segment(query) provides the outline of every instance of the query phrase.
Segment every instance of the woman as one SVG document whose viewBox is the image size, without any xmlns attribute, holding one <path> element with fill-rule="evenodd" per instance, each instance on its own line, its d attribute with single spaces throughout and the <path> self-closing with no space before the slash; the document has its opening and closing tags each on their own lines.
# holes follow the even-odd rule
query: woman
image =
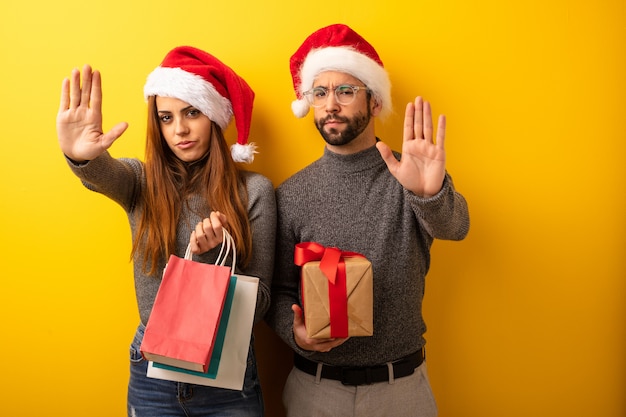
<svg viewBox="0 0 626 417">
<path fill-rule="evenodd" d="M 114 159 L 107 150 L 129 125 L 121 122 L 105 134 L 102 130 L 102 95 L 100 73 L 85 65 L 81 73 L 74 69 L 70 78 L 63 81 L 57 129 L 60 146 L 72 170 L 87 188 L 101 193 L 119 203 L 128 215 L 133 238 L 132 252 L 137 303 L 141 320 L 131 347 L 131 372 L 128 390 L 128 416 L 263 416 L 263 404 L 251 335 L 248 362 L 243 391 L 236 391 L 147 378 L 147 361 L 142 358 L 139 349 L 165 264 L 171 253 L 181 257 L 189 244 L 196 261 L 213 263 L 217 257 L 225 226 L 236 242 L 239 271 L 243 274 L 260 277 L 255 320 L 262 318 L 270 304 L 270 288 L 273 265 L 275 226 L 275 204 L 273 186 L 268 179 L 259 174 L 240 169 L 236 162 L 251 162 L 255 152 L 254 144 L 248 141 L 254 93 L 243 79 L 212 55 L 191 47 L 178 47 L 169 52 L 161 64 L 149 76 L 143 91 L 149 105 L 145 162 L 134 159 Z M 229 150 L 222 133 L 234 115 L 237 129 L 237 143 Z"/>
</svg>

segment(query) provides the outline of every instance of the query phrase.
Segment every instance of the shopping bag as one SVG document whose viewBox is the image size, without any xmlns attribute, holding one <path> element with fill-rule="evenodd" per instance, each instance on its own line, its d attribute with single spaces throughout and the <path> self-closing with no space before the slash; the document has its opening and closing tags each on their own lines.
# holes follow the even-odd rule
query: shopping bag
<svg viewBox="0 0 626 417">
<path fill-rule="evenodd" d="M 159 288 L 145 332 L 140 350 L 145 359 L 190 370 L 203 372 L 207 371 L 215 343 L 219 324 L 231 277 L 231 267 L 224 266 L 223 262 L 214 264 L 206 264 L 193 261 L 189 246 L 184 258 L 171 255 L 164 271 L 163 278 Z M 221 257 L 226 245 L 227 254 L 230 242 L 225 239 L 222 245 Z"/>
<path fill-rule="evenodd" d="M 159 368 L 184 372 L 190 374 L 196 374 L 208 378 L 216 378 L 222 353 L 231 310 L 235 292 L 237 280 L 237 277 L 233 275 L 230 279 L 230 283 L 221 317 L 216 339 L 207 372 L 198 372 L 157 362 L 155 366 Z"/>
<path fill-rule="evenodd" d="M 147 376 L 154 378 L 236 390 L 242 390 L 247 366 L 247 359 L 256 307 L 259 279 L 255 277 L 233 274 L 235 280 L 233 296 L 228 313 L 222 315 L 222 321 L 226 321 L 226 327 L 221 352 L 217 344 L 214 350 L 214 355 L 220 355 L 217 365 L 213 366 L 213 356 L 208 372 L 192 371 L 171 365 L 150 361 L 148 367 Z M 236 264 L 236 251 L 233 243 L 233 265 Z M 224 313 L 227 309 L 228 302 L 226 302 Z M 216 367 L 218 372 L 214 373 Z"/>
</svg>

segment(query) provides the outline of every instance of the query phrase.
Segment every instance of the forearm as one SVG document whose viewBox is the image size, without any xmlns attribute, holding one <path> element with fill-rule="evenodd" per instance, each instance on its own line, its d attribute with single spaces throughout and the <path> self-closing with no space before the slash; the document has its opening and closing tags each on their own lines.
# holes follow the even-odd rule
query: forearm
<svg viewBox="0 0 626 417">
<path fill-rule="evenodd" d="M 66 159 L 71 170 L 81 181 L 85 187 L 93 191 L 103 194 L 117 202 L 128 211 L 133 207 L 139 193 L 142 167 L 140 161 L 134 160 L 119 160 L 111 157 L 107 151 L 93 160 L 85 162 L 74 161 L 66 156 Z"/>
</svg>

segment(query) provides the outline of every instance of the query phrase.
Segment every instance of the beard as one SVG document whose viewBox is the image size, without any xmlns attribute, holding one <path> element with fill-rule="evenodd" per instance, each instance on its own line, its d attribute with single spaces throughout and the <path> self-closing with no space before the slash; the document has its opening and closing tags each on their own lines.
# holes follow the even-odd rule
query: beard
<svg viewBox="0 0 626 417">
<path fill-rule="evenodd" d="M 360 135 L 365 129 L 369 123 L 371 118 L 371 112 L 368 106 L 366 113 L 361 112 L 357 113 L 354 117 L 350 118 L 332 114 L 320 119 L 315 119 L 315 124 L 322 137 L 329 145 L 338 146 L 347 145 Z M 324 130 L 325 123 L 330 120 L 334 120 L 345 124 L 343 130 L 332 128 L 329 130 Z"/>
</svg>

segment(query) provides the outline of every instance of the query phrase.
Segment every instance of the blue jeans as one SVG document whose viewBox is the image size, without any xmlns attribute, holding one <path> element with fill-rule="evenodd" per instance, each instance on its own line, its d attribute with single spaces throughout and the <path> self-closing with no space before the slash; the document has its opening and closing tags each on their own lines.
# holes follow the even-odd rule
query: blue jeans
<svg viewBox="0 0 626 417">
<path fill-rule="evenodd" d="M 252 338 L 248 355 L 248 363 L 242 391 L 231 390 L 149 378 L 146 376 L 148 363 L 142 356 L 140 352 L 140 347 L 144 332 L 145 326 L 140 323 L 130 349 L 130 378 L 128 386 L 127 413 L 129 417 L 206 417 L 210 416 L 231 417 L 262 417 L 264 413 L 264 405 L 257 370 Z"/>
</svg>

